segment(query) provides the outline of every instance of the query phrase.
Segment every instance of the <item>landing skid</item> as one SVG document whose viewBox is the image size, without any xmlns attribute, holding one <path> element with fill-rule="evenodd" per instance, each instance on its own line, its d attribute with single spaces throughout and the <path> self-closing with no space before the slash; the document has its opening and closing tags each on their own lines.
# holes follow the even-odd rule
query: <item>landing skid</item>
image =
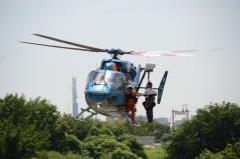
<svg viewBox="0 0 240 159">
<path fill-rule="evenodd" d="M 84 120 L 88 120 L 92 118 L 94 116 L 98 114 L 100 114 L 96 112 L 89 107 L 85 109 L 81 108 L 81 112 L 76 116 L 77 119 Z M 84 118 L 83 119 L 82 115 L 86 112 L 90 113 L 91 114 L 86 117 Z"/>
<path fill-rule="evenodd" d="M 94 116 L 98 114 L 99 114 L 112 118 L 116 118 L 116 116 L 113 116 L 109 114 L 116 111 L 112 111 L 104 112 L 102 111 L 98 108 L 92 109 L 94 108 L 88 107 L 85 109 L 81 108 L 81 112 L 76 116 L 76 119 L 84 121 L 89 120 Z M 124 110 L 120 109 L 119 111 L 120 117 L 124 118 L 125 120 L 126 118 L 127 123 L 132 125 L 139 126 L 139 125 L 133 122 L 132 121 L 129 117 L 129 116 Z M 83 113 L 84 114 L 86 113 L 91 114 L 86 117 L 83 117 Z"/>
</svg>

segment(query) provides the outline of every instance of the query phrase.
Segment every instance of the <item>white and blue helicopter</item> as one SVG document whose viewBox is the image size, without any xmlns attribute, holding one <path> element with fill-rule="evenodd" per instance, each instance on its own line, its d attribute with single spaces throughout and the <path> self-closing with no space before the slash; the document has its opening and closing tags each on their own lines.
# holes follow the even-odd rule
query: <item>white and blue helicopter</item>
<svg viewBox="0 0 240 159">
<path fill-rule="evenodd" d="M 128 122 L 132 122 L 131 121 L 128 115 L 124 110 L 125 98 L 125 93 L 128 87 L 133 87 L 137 93 L 141 89 L 147 88 L 141 86 L 144 79 L 147 74 L 147 80 L 150 81 L 150 74 L 156 66 L 148 63 L 145 67 L 137 66 L 130 62 L 119 59 L 119 55 L 128 55 L 151 56 L 192 56 L 188 54 L 181 54 L 184 52 L 209 51 L 210 50 L 184 50 L 168 51 L 152 52 L 130 51 L 124 51 L 120 49 L 103 49 L 81 44 L 63 40 L 40 34 L 32 34 L 35 36 L 70 45 L 75 47 L 68 47 L 56 45 L 52 45 L 37 43 L 30 42 L 20 41 L 21 43 L 44 46 L 65 49 L 76 50 L 81 51 L 101 53 L 101 52 L 110 54 L 113 58 L 106 60 L 102 60 L 100 67 L 95 70 L 91 71 L 88 76 L 85 91 L 85 98 L 88 105 L 87 109 L 81 109 L 80 115 L 79 113 L 77 117 L 81 117 L 83 113 L 87 112 L 91 114 L 84 119 L 88 119 L 95 115 L 100 114 L 108 117 L 115 118 L 125 118 Z M 157 103 L 160 104 L 162 97 L 166 80 L 168 75 L 168 71 L 165 72 L 158 88 L 151 88 L 157 91 Z M 215 50 L 220 50 L 218 49 L 212 49 Z"/>
</svg>

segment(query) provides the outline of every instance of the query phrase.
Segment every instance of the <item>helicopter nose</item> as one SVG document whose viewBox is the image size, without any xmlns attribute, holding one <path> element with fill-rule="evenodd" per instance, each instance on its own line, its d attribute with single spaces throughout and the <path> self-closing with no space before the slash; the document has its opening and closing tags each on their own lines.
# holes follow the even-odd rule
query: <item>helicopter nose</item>
<svg viewBox="0 0 240 159">
<path fill-rule="evenodd" d="M 88 84 L 85 90 L 85 97 L 88 105 L 91 106 L 95 106 L 102 105 L 102 107 L 119 106 L 123 105 L 124 99 L 124 93 L 120 91 L 115 89 L 116 88 L 111 85 L 101 84 L 97 84 L 91 83 L 93 84 Z"/>
<path fill-rule="evenodd" d="M 89 92 L 93 93 L 97 94 L 95 93 L 99 93 L 102 94 L 100 93 L 106 94 L 104 93 L 108 92 L 108 88 L 107 85 L 103 84 L 99 84 L 91 83 L 92 84 L 88 84 L 86 88 L 85 92 Z"/>
<path fill-rule="evenodd" d="M 107 98 L 110 94 L 111 93 L 101 92 L 87 92 L 86 90 L 85 94 L 90 100 L 94 101 L 98 101 L 98 102 L 106 100 Z"/>
<path fill-rule="evenodd" d="M 101 91 L 85 91 L 85 97 L 88 104 L 88 105 L 93 106 L 104 105 L 104 106 L 108 104 L 108 101 L 110 94 L 109 92 Z"/>
<path fill-rule="evenodd" d="M 90 102 L 91 103 L 100 102 L 101 100 L 101 102 L 105 101 L 110 94 L 106 85 L 91 84 L 89 85 L 88 86 L 85 91 L 86 100 Z"/>
</svg>

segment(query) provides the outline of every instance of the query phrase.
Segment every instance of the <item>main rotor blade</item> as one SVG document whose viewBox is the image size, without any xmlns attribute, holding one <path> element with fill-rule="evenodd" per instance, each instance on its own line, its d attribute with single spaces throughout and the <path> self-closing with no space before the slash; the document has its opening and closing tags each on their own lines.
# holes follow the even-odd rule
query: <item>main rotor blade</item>
<svg viewBox="0 0 240 159">
<path fill-rule="evenodd" d="M 93 52 L 97 52 L 97 51 L 85 49 L 70 47 L 66 47 L 54 45 L 43 44 L 39 43 L 35 43 L 22 41 L 19 41 L 19 42 L 27 44 L 37 45 L 42 46 L 50 47 L 59 48 L 66 49 L 75 50 L 86 51 Z"/>
<path fill-rule="evenodd" d="M 201 52 L 214 51 L 220 51 L 225 50 L 221 48 L 218 48 L 214 49 L 192 49 L 184 50 L 180 50 L 170 51 L 175 53 L 182 52 L 186 53 L 193 52 Z"/>
<path fill-rule="evenodd" d="M 106 52 L 106 50 L 104 49 L 102 49 L 94 47 L 89 46 L 76 43 L 72 42 L 59 39 L 51 37 L 45 35 L 37 34 L 33 34 L 33 35 L 44 38 L 55 41 L 71 45 L 75 46 L 80 47 L 91 50 L 95 52 Z"/>
<path fill-rule="evenodd" d="M 179 53 L 184 53 L 199 52 L 214 51 L 219 51 L 224 49 L 214 49 L 198 50 L 192 50 L 188 49 L 190 50 L 182 50 L 166 51 L 152 52 L 148 52 L 134 51 L 130 52 L 130 55 L 148 56 L 194 56 L 190 54 L 181 54 Z"/>
<path fill-rule="evenodd" d="M 184 54 L 170 53 L 164 52 L 160 53 L 162 52 L 156 52 L 158 53 L 152 52 L 134 52 L 136 51 L 132 52 L 128 55 L 132 55 L 145 56 L 154 56 L 152 57 L 161 56 L 192 56 L 194 55 Z"/>
</svg>

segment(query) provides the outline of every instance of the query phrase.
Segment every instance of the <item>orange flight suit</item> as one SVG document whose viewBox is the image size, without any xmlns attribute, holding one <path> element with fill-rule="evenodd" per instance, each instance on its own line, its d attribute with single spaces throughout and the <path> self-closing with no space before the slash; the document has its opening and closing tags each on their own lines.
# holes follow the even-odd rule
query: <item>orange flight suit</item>
<svg viewBox="0 0 240 159">
<path fill-rule="evenodd" d="M 141 96 L 141 94 L 136 92 L 132 90 L 130 92 L 129 90 L 126 94 L 125 110 L 127 113 L 131 112 L 130 117 L 133 122 L 135 122 L 136 110 L 135 103 L 136 105 L 137 99 L 136 97 L 139 96 Z"/>
</svg>

